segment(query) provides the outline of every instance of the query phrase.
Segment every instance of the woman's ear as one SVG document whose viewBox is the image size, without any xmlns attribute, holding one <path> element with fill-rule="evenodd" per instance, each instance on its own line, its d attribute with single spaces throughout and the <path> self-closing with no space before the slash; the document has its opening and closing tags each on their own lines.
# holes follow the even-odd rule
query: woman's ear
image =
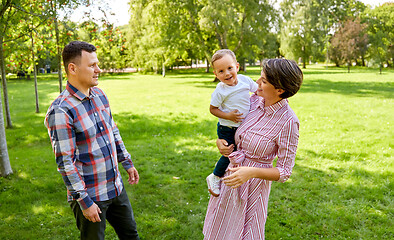
<svg viewBox="0 0 394 240">
<path fill-rule="evenodd" d="M 276 89 L 278 93 L 278 95 L 280 95 L 286 91 L 284 90 L 279 88 L 277 89 Z"/>
</svg>

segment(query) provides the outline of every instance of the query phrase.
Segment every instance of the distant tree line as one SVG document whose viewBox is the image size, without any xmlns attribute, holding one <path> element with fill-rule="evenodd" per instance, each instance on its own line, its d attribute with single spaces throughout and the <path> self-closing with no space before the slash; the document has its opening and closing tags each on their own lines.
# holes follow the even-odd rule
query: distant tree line
<svg viewBox="0 0 394 240">
<path fill-rule="evenodd" d="M 356 0 L 282 0 L 279 9 L 275 9 L 268 0 L 246 0 L 242 1 L 234 0 L 155 0 L 151 1 L 139 0 L 130 0 L 130 12 L 131 18 L 128 31 L 128 49 L 131 66 L 159 71 L 165 67 L 170 68 L 181 59 L 186 60 L 204 59 L 208 61 L 215 50 L 222 48 L 229 48 L 236 53 L 242 69 L 247 61 L 251 64 L 264 58 L 281 57 L 291 58 L 300 62 L 304 68 L 311 62 L 334 62 L 337 66 L 346 65 L 350 68 L 352 64 L 375 66 L 393 66 L 393 21 L 394 3 L 387 3 L 373 9 Z"/>
</svg>

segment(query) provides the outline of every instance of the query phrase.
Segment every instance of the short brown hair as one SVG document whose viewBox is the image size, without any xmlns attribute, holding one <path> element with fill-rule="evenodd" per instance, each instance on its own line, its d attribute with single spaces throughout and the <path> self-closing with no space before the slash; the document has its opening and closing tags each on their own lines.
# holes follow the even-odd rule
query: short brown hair
<svg viewBox="0 0 394 240">
<path fill-rule="evenodd" d="M 214 55 L 212 56 L 211 63 L 212 67 L 214 67 L 214 62 L 220 59 L 226 55 L 230 55 L 233 58 L 234 62 L 237 62 L 236 57 L 233 51 L 232 51 L 228 49 L 221 49 L 217 51 L 216 51 Z"/>
<path fill-rule="evenodd" d="M 72 41 L 64 47 L 62 54 L 63 60 L 64 65 L 66 73 L 68 73 L 68 65 L 77 58 L 81 57 L 82 53 L 83 50 L 89 52 L 89 53 L 94 52 L 96 51 L 96 47 L 93 45 L 89 43 L 80 41 Z"/>
<path fill-rule="evenodd" d="M 263 71 L 266 77 L 267 81 L 273 85 L 277 89 L 282 89 L 285 91 L 278 97 L 284 98 L 288 98 L 292 96 L 297 93 L 300 88 L 303 81 L 303 74 L 297 63 L 293 60 L 281 59 L 267 59 L 262 62 Z"/>
</svg>

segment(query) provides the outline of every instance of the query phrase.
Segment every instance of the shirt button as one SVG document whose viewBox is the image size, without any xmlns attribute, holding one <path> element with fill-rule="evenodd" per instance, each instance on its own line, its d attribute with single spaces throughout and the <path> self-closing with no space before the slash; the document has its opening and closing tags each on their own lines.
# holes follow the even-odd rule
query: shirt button
<svg viewBox="0 0 394 240">
<path fill-rule="evenodd" d="M 100 127 L 100 130 L 103 130 L 103 127 Z"/>
<path fill-rule="evenodd" d="M 95 116 L 97 116 L 97 113 L 94 113 Z"/>
<path fill-rule="evenodd" d="M 109 144 L 109 141 L 106 141 L 107 144 Z"/>
</svg>

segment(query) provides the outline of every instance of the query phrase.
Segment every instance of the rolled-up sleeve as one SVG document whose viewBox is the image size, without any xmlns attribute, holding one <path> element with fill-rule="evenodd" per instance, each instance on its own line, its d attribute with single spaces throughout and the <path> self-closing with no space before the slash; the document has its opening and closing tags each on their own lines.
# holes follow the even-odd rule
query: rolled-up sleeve
<svg viewBox="0 0 394 240">
<path fill-rule="evenodd" d="M 290 120 L 283 126 L 282 130 L 278 139 L 278 158 L 277 162 L 276 167 L 279 171 L 280 175 L 279 182 L 284 182 L 288 180 L 291 175 L 295 162 L 296 152 L 298 144 L 299 134 L 299 122 L 294 121 Z"/>
<path fill-rule="evenodd" d="M 74 163 L 75 159 L 76 143 L 75 132 L 73 128 L 73 120 L 63 109 L 56 107 L 47 113 L 45 120 L 45 125 L 47 128 L 55 155 L 59 173 L 61 173 L 64 182 L 72 197 L 77 200 L 82 210 L 90 207 L 93 203 L 92 199 L 88 195 L 85 184 Z"/>
</svg>

